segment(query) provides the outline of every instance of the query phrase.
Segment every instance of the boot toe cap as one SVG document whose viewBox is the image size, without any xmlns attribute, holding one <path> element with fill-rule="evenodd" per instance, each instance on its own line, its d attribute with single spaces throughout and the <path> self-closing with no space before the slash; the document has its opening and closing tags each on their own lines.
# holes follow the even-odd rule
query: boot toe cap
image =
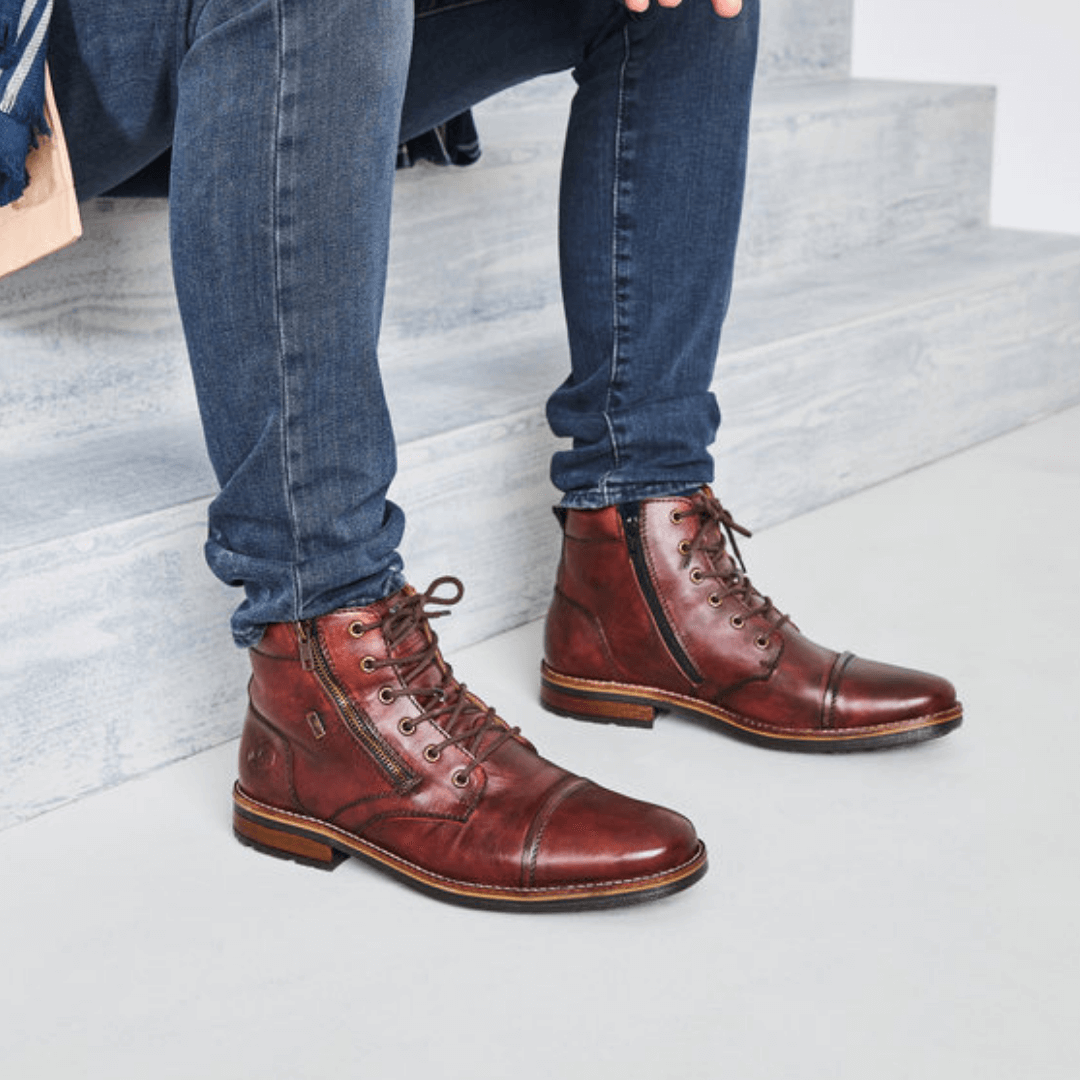
<svg viewBox="0 0 1080 1080">
<path fill-rule="evenodd" d="M 893 725 L 924 722 L 932 718 L 956 715 L 960 709 L 955 689 L 949 681 L 941 677 L 916 670 L 855 658 L 846 668 L 840 681 L 832 708 L 832 719 L 835 726 L 842 729 L 887 727 Z"/>
<path fill-rule="evenodd" d="M 676 812 L 614 793 L 587 781 L 571 789 L 537 824 L 526 858 L 526 876 L 531 886 L 588 885 L 629 881 L 663 875 L 703 859 L 703 848 L 690 821 Z"/>
</svg>

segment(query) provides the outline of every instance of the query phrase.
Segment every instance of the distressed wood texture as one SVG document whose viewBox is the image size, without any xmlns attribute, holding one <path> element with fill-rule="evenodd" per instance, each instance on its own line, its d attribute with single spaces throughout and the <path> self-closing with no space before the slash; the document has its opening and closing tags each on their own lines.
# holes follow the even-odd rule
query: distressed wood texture
<svg viewBox="0 0 1080 1080">
<path fill-rule="evenodd" d="M 756 105 L 750 178 L 739 261 L 742 278 L 772 274 L 885 243 L 928 241 L 986 220 L 992 101 L 989 91 L 873 82 L 779 85 L 761 92 Z M 141 423 L 145 418 L 195 412 L 169 267 L 164 205 L 101 200 L 86 211 L 87 238 L 45 263 L 0 284 L 0 448 Z M 550 80 L 548 91 L 520 96 L 517 112 L 498 107 L 480 115 L 487 151 L 480 165 L 464 171 L 418 169 L 400 177 L 396 197 L 384 352 L 389 366 L 396 365 L 403 341 L 423 342 L 420 352 L 439 352 L 442 334 L 541 309 L 559 300 L 555 227 L 559 162 L 567 99 L 566 81 Z"/>
<path fill-rule="evenodd" d="M 905 84 L 885 81 L 849 80 L 837 83 L 785 84 L 760 95 L 755 105 L 742 233 L 736 270 L 742 277 L 761 276 L 883 245 L 927 243 L 960 229 L 983 225 L 988 221 L 993 118 L 993 91 L 987 88 Z"/>
<path fill-rule="evenodd" d="M 809 4 L 802 0 L 762 0 L 758 71 L 759 82 L 812 78 L 833 79 L 845 77 L 850 71 L 852 0 L 830 0 Z"/>
<path fill-rule="evenodd" d="M 726 417 L 717 450 L 720 493 L 750 527 L 766 526 L 1080 400 L 1080 240 L 994 231 L 986 227 L 993 96 L 987 89 L 860 82 L 846 79 L 851 0 L 768 0 L 739 276 L 715 384 Z M 227 616 L 237 597 L 212 579 L 201 558 L 206 506 L 216 486 L 203 452 L 169 267 L 164 204 L 100 202 L 87 207 L 85 241 L 0 284 L 0 621 L 7 645 L 0 653 L 0 828 L 235 735 L 242 719 L 246 660 L 228 639 Z M 479 113 L 486 157 L 469 171 L 414 169 L 398 182 L 382 365 L 400 442 L 400 474 L 391 494 L 410 511 L 404 554 L 414 582 L 456 572 L 470 587 L 464 606 L 444 626 L 451 649 L 540 615 L 546 604 L 559 541 L 547 468 L 555 443 L 543 420 L 544 396 L 565 377 L 568 360 L 558 290 L 555 227 L 559 156 L 571 83 L 563 77 L 542 80 L 485 104 Z"/>
<path fill-rule="evenodd" d="M 161 200 L 98 201 L 83 207 L 84 237 L 79 243 L 0 282 L 0 452 L 23 446 L 28 442 L 127 426 L 134 420 L 175 415 L 179 409 L 194 414 L 194 402 L 168 256 L 166 208 Z"/>
<path fill-rule="evenodd" d="M 986 231 L 947 246 L 833 262 L 812 275 L 749 285 L 738 293 L 716 386 L 728 416 L 717 448 L 721 493 L 747 525 L 768 525 L 1080 400 L 1080 241 Z M 214 582 L 200 560 L 206 499 L 209 493 L 194 426 L 186 434 L 171 433 L 168 469 L 148 472 L 140 490 L 144 508 L 120 518 L 109 507 L 127 476 L 134 447 L 152 444 L 159 429 L 53 447 L 49 464 L 5 474 L 0 489 L 4 520 L 18 515 L 20 493 L 34 493 L 33 475 L 67 475 L 72 506 L 81 479 L 85 503 L 62 537 L 12 546 L 0 556 L 0 603 L 10 644 L 0 657 L 5 692 L 0 747 L 5 779 L 0 796 L 0 824 L 8 824 L 235 735 L 243 712 L 244 660 L 228 641 L 225 623 L 234 597 Z M 495 369 L 555 368 L 562 363 L 560 312 L 550 307 L 523 339 L 516 319 L 486 326 L 487 347 L 442 361 L 451 378 L 491 390 L 477 419 L 405 441 L 394 496 L 411 509 L 404 556 L 416 582 L 453 571 L 469 583 L 467 602 L 444 627 L 451 648 L 537 617 L 547 604 L 558 541 L 546 464 L 554 443 L 542 419 L 542 391 L 511 386 Z M 441 385 L 420 365 L 399 387 L 423 414 L 439 407 Z M 182 506 L 169 504 L 176 475 L 185 477 Z"/>
</svg>

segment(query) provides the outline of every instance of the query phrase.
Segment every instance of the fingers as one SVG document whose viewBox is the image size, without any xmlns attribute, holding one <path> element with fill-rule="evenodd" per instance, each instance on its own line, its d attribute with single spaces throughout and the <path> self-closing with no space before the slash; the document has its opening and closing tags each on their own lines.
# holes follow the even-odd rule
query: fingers
<svg viewBox="0 0 1080 1080">
<path fill-rule="evenodd" d="M 738 15 L 742 8 L 742 0 L 710 0 L 717 15 L 726 18 L 730 18 Z M 650 0 L 624 0 L 626 7 L 633 12 L 642 13 L 648 9 Z M 679 6 L 682 0 L 657 0 L 660 6 L 672 8 Z"/>
</svg>

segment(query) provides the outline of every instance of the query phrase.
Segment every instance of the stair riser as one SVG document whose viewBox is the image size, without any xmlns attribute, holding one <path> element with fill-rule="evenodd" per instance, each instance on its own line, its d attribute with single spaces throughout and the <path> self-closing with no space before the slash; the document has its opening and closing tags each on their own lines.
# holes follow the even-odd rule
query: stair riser
<svg viewBox="0 0 1080 1080">
<path fill-rule="evenodd" d="M 1019 274 L 1016 280 L 961 298 L 952 295 L 771 346 L 731 352 L 724 359 L 717 389 L 731 422 L 725 425 L 719 448 L 720 491 L 739 519 L 757 528 L 819 505 L 1080 400 L 1080 310 L 1080 259 Z M 228 641 L 226 619 L 235 597 L 215 582 L 201 562 L 205 501 L 0 556 L 0 604 L 9 631 L 0 664 L 6 694 L 0 706 L 0 761 L 4 762 L 0 827 L 236 735 L 242 714 L 245 659 Z M 543 613 L 550 590 L 559 534 L 548 508 L 554 497 L 545 473 L 554 442 L 536 409 L 405 445 L 394 496 L 411 509 L 405 552 L 412 579 L 420 584 L 441 573 L 459 573 L 470 587 L 467 602 L 444 627 L 450 648 L 483 638 Z"/>
<path fill-rule="evenodd" d="M 992 98 L 988 92 L 945 89 L 918 93 L 869 92 L 872 101 L 839 103 L 819 93 L 794 120 L 787 97 L 759 102 L 739 266 L 745 280 L 886 242 L 915 243 L 985 219 Z M 124 204 L 104 202 L 86 207 L 86 239 L 71 250 L 0 284 L 0 448 L 120 426 L 147 416 L 195 412 L 169 268 L 165 206 L 151 202 Z M 487 160 L 474 170 L 433 175 L 426 169 L 402 176 L 398 185 L 385 340 L 391 358 L 395 342 L 429 336 L 435 353 L 443 329 L 543 308 L 559 301 L 555 222 L 562 116 L 543 107 L 523 119 L 494 114 L 486 126 Z"/>
<path fill-rule="evenodd" d="M 991 90 L 862 83 L 851 88 L 793 87 L 759 96 L 754 113 L 748 181 L 736 274 L 737 280 L 754 280 L 887 244 L 917 245 L 987 222 L 994 98 Z M 423 173 L 401 176 L 397 190 L 388 311 L 389 335 L 413 337 L 472 320 L 486 321 L 557 302 L 559 294 L 555 232 L 563 119 L 558 109 L 542 109 L 509 123 L 499 114 L 488 125 L 486 168 L 434 178 Z M 469 222 L 469 239 L 462 243 L 461 222 Z"/>
<path fill-rule="evenodd" d="M 853 0 L 826 0 L 820 3 L 808 4 L 803 0 L 762 0 L 758 70 L 758 83 L 791 79 L 822 78 L 840 78 L 848 74 L 850 67 L 850 50 Z"/>
<path fill-rule="evenodd" d="M 745 517 L 744 506 L 752 508 L 751 524 L 769 524 L 839 498 L 995 436 L 1080 401 L 1080 261 L 1068 265 L 1018 273 L 1015 279 L 960 298 L 948 296 L 845 328 L 835 328 L 729 356 L 724 365 L 721 400 L 725 415 L 717 467 L 725 499 Z"/>
<path fill-rule="evenodd" d="M 895 244 L 918 245 L 988 222 L 994 105 L 992 90 L 965 88 L 906 100 L 900 109 L 885 99 L 875 105 L 855 99 L 846 107 L 808 111 L 796 117 L 765 100 L 755 113 L 736 275 L 738 281 L 771 275 L 868 249 Z"/>
<path fill-rule="evenodd" d="M 83 206 L 84 238 L 74 246 L 0 282 L 0 452 L 30 442 L 125 426 L 135 420 L 194 410 L 193 392 L 172 280 L 168 250 L 166 205 L 160 200 L 117 202 L 101 200 Z"/>
</svg>

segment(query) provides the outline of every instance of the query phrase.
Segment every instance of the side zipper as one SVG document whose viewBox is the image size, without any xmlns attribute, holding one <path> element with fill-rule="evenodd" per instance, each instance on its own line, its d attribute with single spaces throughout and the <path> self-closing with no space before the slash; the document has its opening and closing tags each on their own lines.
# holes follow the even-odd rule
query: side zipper
<svg viewBox="0 0 1080 1080">
<path fill-rule="evenodd" d="M 672 656 L 686 677 L 696 684 L 701 684 L 703 679 L 681 645 L 666 616 L 649 572 L 641 536 L 639 504 L 620 504 L 618 508 L 622 522 L 628 550 L 638 583 L 658 629 Z"/>
<path fill-rule="evenodd" d="M 299 652 L 302 669 L 313 673 L 324 691 L 334 704 L 339 715 L 364 748 L 393 782 L 397 790 L 404 791 L 415 785 L 418 778 L 401 760 L 393 749 L 382 737 L 365 713 L 356 706 L 334 675 L 320 643 L 313 619 L 296 623 Z"/>
</svg>

